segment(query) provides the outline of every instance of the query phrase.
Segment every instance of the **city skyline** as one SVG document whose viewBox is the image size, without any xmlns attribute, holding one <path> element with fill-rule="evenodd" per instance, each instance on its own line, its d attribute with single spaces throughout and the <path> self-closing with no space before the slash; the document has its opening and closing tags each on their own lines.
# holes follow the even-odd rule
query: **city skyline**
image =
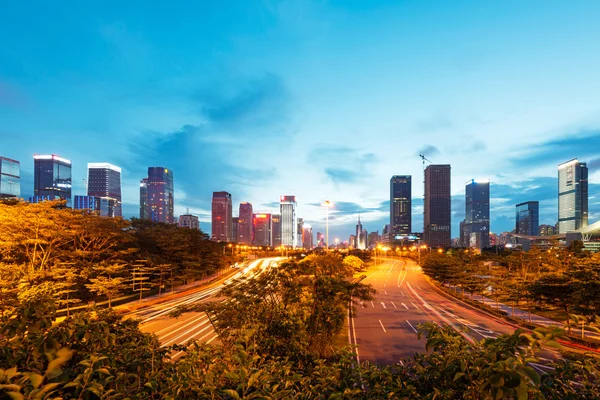
<svg viewBox="0 0 600 400">
<path fill-rule="evenodd" d="M 557 223 L 556 165 L 576 157 L 589 167 L 589 221 L 600 220 L 600 153 L 600 116 L 596 100 L 600 87 L 600 77 L 595 71 L 599 61 L 596 1 L 571 4 L 536 2 L 505 4 L 427 3 L 411 4 L 374 1 L 367 3 L 291 2 L 272 4 L 241 2 L 229 7 L 191 2 L 176 8 L 146 7 L 143 16 L 136 7 L 123 7 L 117 16 L 100 6 L 79 4 L 63 9 L 40 3 L 38 12 L 30 16 L 32 28 L 15 35 L 22 15 L 28 15 L 26 5 L 15 4 L 0 16 L 0 131 L 3 143 L 2 156 L 21 161 L 21 197 L 33 196 L 33 154 L 60 154 L 73 162 L 72 194 L 85 194 L 86 163 L 98 159 L 122 167 L 124 217 L 139 215 L 139 185 L 148 165 L 165 165 L 175 171 L 175 214 L 182 215 L 187 208 L 200 218 L 203 230 L 210 233 L 211 192 L 222 189 L 233 194 L 235 204 L 246 200 L 262 211 L 278 213 L 280 194 L 295 193 L 301 217 L 316 230 L 325 231 L 323 200 L 331 199 L 330 238 L 344 238 L 354 230 L 358 214 L 367 231 L 382 230 L 389 213 L 387 181 L 391 175 L 412 175 L 412 230 L 421 232 L 423 223 L 422 153 L 435 164 L 452 164 L 452 237 L 458 237 L 458 223 L 464 219 L 464 181 L 479 177 L 491 179 L 490 224 L 492 232 L 511 231 L 514 226 L 514 206 L 525 201 L 539 200 L 540 225 Z M 51 13 L 60 23 L 52 23 L 43 16 Z"/>
</svg>

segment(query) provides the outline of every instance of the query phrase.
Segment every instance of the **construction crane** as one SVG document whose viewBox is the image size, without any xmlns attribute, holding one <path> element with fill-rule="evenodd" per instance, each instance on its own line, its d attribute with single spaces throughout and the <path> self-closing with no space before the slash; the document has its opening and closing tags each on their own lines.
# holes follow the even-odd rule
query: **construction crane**
<svg viewBox="0 0 600 400">
<path fill-rule="evenodd" d="M 428 163 L 432 163 L 432 161 L 428 160 L 424 155 L 420 154 L 419 156 L 422 160 L 423 166 L 423 170 L 425 170 L 425 161 L 430 162 Z"/>
<path fill-rule="evenodd" d="M 84 183 L 86 189 L 86 193 L 87 195 L 88 187 L 88 183 L 86 179 L 82 179 Z"/>
</svg>

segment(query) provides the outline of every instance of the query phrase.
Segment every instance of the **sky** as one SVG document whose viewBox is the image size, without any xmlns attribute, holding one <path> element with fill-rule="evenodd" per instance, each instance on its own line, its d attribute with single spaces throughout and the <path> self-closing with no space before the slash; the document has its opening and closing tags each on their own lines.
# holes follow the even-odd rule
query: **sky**
<svg viewBox="0 0 600 400">
<path fill-rule="evenodd" d="M 0 155 L 21 161 L 22 196 L 33 193 L 33 154 L 57 154 L 73 160 L 73 194 L 84 194 L 87 162 L 109 162 L 122 167 L 124 216 L 139 216 L 139 183 L 150 166 L 164 166 L 174 171 L 176 215 L 189 211 L 199 216 L 202 229 L 210 233 L 211 192 L 225 190 L 232 193 L 235 216 L 239 202 L 250 201 L 257 212 L 277 212 L 280 195 L 297 195 L 299 216 L 316 231 L 324 232 L 326 199 L 334 203 L 330 216 L 330 236 L 346 240 L 353 231 L 359 214 L 367 231 L 380 230 L 389 222 L 389 182 L 391 175 L 413 175 L 413 231 L 422 231 L 423 166 L 419 153 L 435 164 L 452 164 L 452 232 L 455 237 L 464 214 L 464 185 L 471 178 L 491 179 L 491 232 L 512 231 L 517 202 L 540 200 L 540 224 L 557 221 L 557 164 L 576 158 L 589 164 L 590 223 L 600 219 L 600 34 L 599 1 L 385 1 L 381 0 L 285 1 L 180 1 L 174 2 L 118 1 L 5 1 L 0 14 Z"/>
</svg>

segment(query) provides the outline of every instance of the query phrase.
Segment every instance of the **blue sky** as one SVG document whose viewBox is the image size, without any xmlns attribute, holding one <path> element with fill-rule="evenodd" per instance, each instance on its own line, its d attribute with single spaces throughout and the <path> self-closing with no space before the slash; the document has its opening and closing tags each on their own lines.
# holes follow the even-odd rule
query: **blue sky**
<svg viewBox="0 0 600 400">
<path fill-rule="evenodd" d="M 336 204 L 330 223 L 331 235 L 345 240 L 352 231 L 359 212 L 368 231 L 380 229 L 388 218 L 389 178 L 395 174 L 413 174 L 413 230 L 422 230 L 422 165 L 418 155 L 422 151 L 432 162 L 452 164 L 453 236 L 464 213 L 464 183 L 471 178 L 489 178 L 492 182 L 492 231 L 512 230 L 517 201 L 540 200 L 541 223 L 556 223 L 557 164 L 575 158 L 590 162 L 590 219 L 600 220 L 600 27 L 600 1 L 525 1 L 245 1 L 112 2 L 70 1 L 5 2 L 0 17 L 0 155 L 21 160 L 23 196 L 32 193 L 33 153 L 56 153 L 73 160 L 74 194 L 83 193 L 87 162 L 110 162 L 123 167 L 124 211 L 128 216 L 138 213 L 138 184 L 149 166 L 165 166 L 174 170 L 177 215 L 187 208 L 200 216 L 202 228 L 209 231 L 211 191 L 229 190 L 235 203 L 249 200 L 257 211 L 276 211 L 275 203 L 281 194 L 296 194 L 300 214 L 316 231 L 324 229 L 324 209 L 318 205 L 327 198 Z"/>
</svg>

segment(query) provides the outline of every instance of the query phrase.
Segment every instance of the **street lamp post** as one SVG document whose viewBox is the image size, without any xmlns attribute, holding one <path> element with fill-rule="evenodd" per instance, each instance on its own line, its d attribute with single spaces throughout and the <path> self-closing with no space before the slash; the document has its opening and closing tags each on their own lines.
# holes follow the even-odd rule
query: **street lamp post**
<svg viewBox="0 0 600 400">
<path fill-rule="evenodd" d="M 323 204 L 326 208 L 326 251 L 328 251 L 328 247 L 329 243 L 328 238 L 328 223 L 329 207 L 331 206 L 331 202 L 328 200 L 326 200 Z"/>
</svg>

